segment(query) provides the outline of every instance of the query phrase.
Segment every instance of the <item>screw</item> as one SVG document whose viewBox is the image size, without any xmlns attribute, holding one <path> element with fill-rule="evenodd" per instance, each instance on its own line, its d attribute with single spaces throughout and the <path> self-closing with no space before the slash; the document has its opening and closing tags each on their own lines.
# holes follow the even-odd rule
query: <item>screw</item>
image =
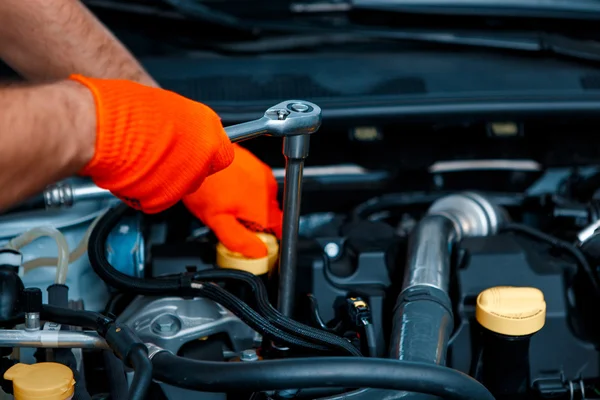
<svg viewBox="0 0 600 400">
<path fill-rule="evenodd" d="M 178 325 L 177 321 L 174 316 L 167 315 L 163 315 L 157 319 L 153 325 L 153 330 L 158 333 L 170 333 L 174 332 L 178 329 Z"/>
<path fill-rule="evenodd" d="M 251 349 L 247 349 L 249 350 L 244 350 L 242 351 L 240 356 L 240 360 L 245 362 L 252 361 L 258 361 L 258 356 L 255 350 Z"/>
<path fill-rule="evenodd" d="M 324 247 L 324 251 L 327 256 L 332 259 L 337 257 L 340 253 L 340 248 L 338 244 L 331 242 L 327 243 Z"/>
</svg>

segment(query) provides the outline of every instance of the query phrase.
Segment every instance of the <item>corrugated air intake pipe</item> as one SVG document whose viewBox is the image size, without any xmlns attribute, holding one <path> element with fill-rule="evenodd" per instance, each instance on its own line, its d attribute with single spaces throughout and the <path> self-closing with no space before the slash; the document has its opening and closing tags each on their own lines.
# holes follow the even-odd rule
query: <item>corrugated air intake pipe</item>
<svg viewBox="0 0 600 400">
<path fill-rule="evenodd" d="M 432 364 L 445 365 L 448 342 L 453 329 L 452 303 L 448 295 L 453 248 L 464 237 L 486 236 L 493 234 L 508 220 L 506 213 L 480 194 L 468 192 L 447 196 L 438 200 L 431 206 L 426 215 L 415 228 L 410 237 L 403 285 L 394 310 L 390 358 L 405 361 L 413 361 Z M 406 393 L 400 398 L 415 400 L 431 400 L 437 397 L 416 393 Z"/>
</svg>

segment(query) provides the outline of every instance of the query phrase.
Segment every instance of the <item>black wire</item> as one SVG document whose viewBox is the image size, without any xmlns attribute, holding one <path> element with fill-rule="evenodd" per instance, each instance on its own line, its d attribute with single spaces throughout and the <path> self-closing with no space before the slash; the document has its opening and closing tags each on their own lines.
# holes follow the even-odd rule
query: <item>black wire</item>
<svg viewBox="0 0 600 400">
<path fill-rule="evenodd" d="M 307 297 L 309 300 L 311 311 L 311 316 L 315 324 L 319 327 L 324 330 L 332 333 L 337 334 L 342 327 L 343 321 L 338 321 L 334 327 L 329 327 L 323 320 L 320 314 L 317 298 L 312 294 L 308 294 Z"/>
<path fill-rule="evenodd" d="M 369 324 L 365 325 L 364 329 L 366 338 L 367 346 L 367 347 L 369 351 L 369 356 L 372 357 L 377 357 L 377 349 L 376 336 L 373 324 L 369 323 Z"/>
<path fill-rule="evenodd" d="M 219 269 L 201 271 L 194 274 L 194 279 L 199 280 L 232 280 L 242 282 L 248 285 L 254 294 L 256 300 L 259 313 L 265 317 L 272 324 L 284 331 L 294 335 L 297 335 L 310 342 L 331 348 L 351 355 L 358 356 L 363 355 L 349 341 L 334 334 L 307 326 L 283 315 L 269 303 L 266 289 L 263 282 L 254 275 L 243 271 Z"/>
<path fill-rule="evenodd" d="M 589 279 L 597 295 L 600 295 L 600 284 L 597 276 L 592 269 L 585 256 L 577 247 L 570 243 L 525 225 L 516 223 L 512 223 L 504 226 L 499 231 L 520 233 L 546 243 L 555 248 L 562 250 L 570 255 L 575 259 Z"/>
<path fill-rule="evenodd" d="M 268 338 L 282 342 L 292 347 L 299 347 L 324 352 L 331 351 L 330 346 L 315 344 L 307 341 L 299 337 L 279 329 L 272 324 L 265 318 L 245 303 L 240 300 L 214 283 L 208 282 L 204 282 L 196 289 L 196 293 L 201 296 L 217 302 L 232 312 L 245 323 Z"/>
</svg>

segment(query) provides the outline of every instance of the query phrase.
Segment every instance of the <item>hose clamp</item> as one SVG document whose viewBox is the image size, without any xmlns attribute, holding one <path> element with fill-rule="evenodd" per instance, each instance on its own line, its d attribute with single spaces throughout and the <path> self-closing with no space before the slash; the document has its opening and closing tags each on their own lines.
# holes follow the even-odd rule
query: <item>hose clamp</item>
<svg viewBox="0 0 600 400">
<path fill-rule="evenodd" d="M 151 360 L 158 354 L 162 352 L 166 352 L 170 353 L 169 351 L 158 346 L 152 343 L 145 343 L 148 353 L 148 358 Z"/>
</svg>

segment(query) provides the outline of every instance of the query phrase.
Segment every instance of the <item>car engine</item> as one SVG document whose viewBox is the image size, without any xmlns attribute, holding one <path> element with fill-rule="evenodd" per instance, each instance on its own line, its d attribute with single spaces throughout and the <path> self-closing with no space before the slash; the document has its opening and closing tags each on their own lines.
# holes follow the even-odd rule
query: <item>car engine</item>
<svg viewBox="0 0 600 400">
<path fill-rule="evenodd" d="M 0 308 L 1 387 L 7 396 L 23 388 L 19 380 L 29 373 L 47 374 L 46 366 L 60 364 L 70 369 L 73 397 L 101 399 L 414 399 L 600 399 L 600 355 L 597 350 L 600 328 L 595 308 L 600 298 L 599 266 L 600 207 L 594 195 L 581 195 L 598 181 L 598 171 L 564 168 L 557 172 L 508 161 L 504 169 L 471 161 L 435 163 L 426 175 L 434 184 L 426 190 L 391 190 L 378 187 L 364 191 L 366 198 L 342 201 L 343 195 L 317 190 L 300 203 L 303 178 L 318 176 L 325 179 L 337 173 L 330 168 L 302 168 L 308 156 L 308 138 L 318 130 L 321 121 L 318 105 L 291 100 L 269 108 L 262 118 L 226 128 L 231 140 L 247 139 L 266 134 L 283 138 L 285 169 L 273 168 L 281 183 L 284 231 L 280 242 L 268 234 L 261 234 L 271 251 L 267 258 L 257 263 L 226 251 L 211 231 L 179 205 L 159 215 L 142 215 L 86 180 L 73 178 L 50 187 L 42 195 L 0 216 Z M 505 176 L 520 176 L 514 190 L 495 189 Z M 319 111 L 318 120 L 308 121 L 300 114 Z M 372 137 L 373 130 L 352 133 Z M 460 175 L 462 184 L 448 184 Z M 360 186 L 350 179 L 350 191 Z M 345 177 L 356 170 L 344 167 Z"/>
</svg>

